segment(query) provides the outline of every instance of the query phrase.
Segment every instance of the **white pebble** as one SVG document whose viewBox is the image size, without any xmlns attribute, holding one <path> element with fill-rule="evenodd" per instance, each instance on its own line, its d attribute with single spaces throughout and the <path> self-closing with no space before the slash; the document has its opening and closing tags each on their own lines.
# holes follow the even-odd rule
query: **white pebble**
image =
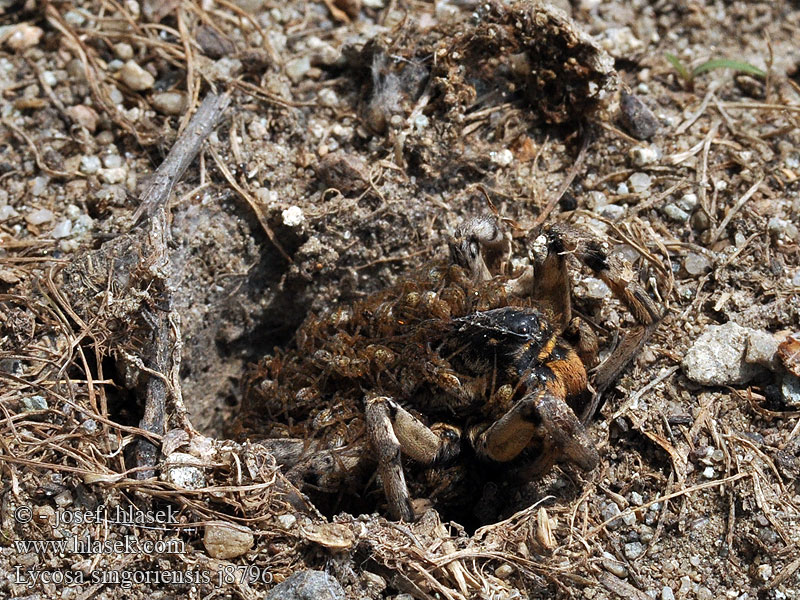
<svg viewBox="0 0 800 600">
<path fill-rule="evenodd" d="M 47 70 L 42 72 L 42 79 L 44 83 L 52 87 L 58 84 L 58 80 L 55 74 L 51 71 Z"/>
<path fill-rule="evenodd" d="M 716 475 L 716 472 L 714 468 L 709 466 L 704 469 L 702 473 L 703 477 L 707 479 L 714 479 Z"/>
<path fill-rule="evenodd" d="M 626 559 L 633 560 L 643 555 L 645 550 L 643 545 L 639 542 L 633 542 L 624 544 L 624 552 Z"/>
<path fill-rule="evenodd" d="M 122 104 L 124 100 L 124 96 L 121 92 L 116 86 L 110 85 L 108 88 L 108 94 L 109 98 L 113 104 L 118 105 Z"/>
<path fill-rule="evenodd" d="M 331 107 L 331 108 L 336 107 L 339 103 L 339 99 L 335 91 L 329 88 L 323 88 L 318 95 L 319 101 L 322 106 Z"/>
<path fill-rule="evenodd" d="M 651 177 L 646 173 L 638 172 L 633 174 L 629 177 L 628 182 L 633 191 L 637 193 L 641 193 L 649 189 L 651 182 Z"/>
<path fill-rule="evenodd" d="M 616 193 L 619 195 L 626 195 L 630 193 L 630 190 L 626 182 L 622 182 L 617 186 Z"/>
<path fill-rule="evenodd" d="M 287 63 L 285 68 L 287 76 L 291 79 L 293 83 L 299 83 L 311 67 L 309 55 L 302 57 L 291 60 Z"/>
<path fill-rule="evenodd" d="M 293 227 L 297 226 L 303 223 L 305 219 L 302 209 L 297 206 L 293 205 L 288 208 L 283 210 L 281 214 L 282 216 L 283 222 L 286 226 Z"/>
<path fill-rule="evenodd" d="M 664 214 L 670 219 L 676 222 L 686 222 L 689 218 L 689 214 L 674 204 L 667 204 L 663 209 Z"/>
<path fill-rule="evenodd" d="M 167 457 L 160 477 L 162 480 L 167 481 L 180 488 L 192 490 L 205 487 L 205 477 L 202 467 L 202 461 L 191 455 L 179 452 L 175 452 Z"/>
<path fill-rule="evenodd" d="M 499 152 L 490 152 L 490 157 L 491 161 L 499 166 L 504 167 L 510 165 L 513 161 L 514 157 L 512 152 L 508 149 L 505 149 Z"/>
<path fill-rule="evenodd" d="M 18 212 L 10 205 L 4 205 L 0 207 L 0 222 L 7 220 L 13 217 L 18 216 Z"/>
<path fill-rule="evenodd" d="M 104 167 L 109 169 L 118 168 L 123 166 L 123 162 L 122 158 L 119 154 L 111 153 L 107 153 L 102 156 L 102 162 Z"/>
<path fill-rule="evenodd" d="M 83 14 L 76 11 L 66 11 L 63 16 L 65 21 L 69 24 L 76 27 L 80 27 L 84 24 L 86 20 Z"/>
<path fill-rule="evenodd" d="M 599 299 L 607 297 L 610 293 L 610 290 L 606 284 L 606 283 L 599 279 L 593 278 L 586 278 L 584 281 L 587 291 L 587 296 L 591 298 Z"/>
<path fill-rule="evenodd" d="M 600 215 L 612 221 L 616 221 L 622 218 L 625 212 L 625 207 L 619 205 L 611 204 L 607 204 L 609 205 L 602 206 L 599 211 Z"/>
<path fill-rule="evenodd" d="M 120 79 L 131 89 L 135 91 L 142 91 L 151 88 L 155 82 L 154 76 L 140 66 L 134 60 L 128 60 L 119 71 Z"/>
<path fill-rule="evenodd" d="M 93 219 L 87 214 L 82 214 L 78 216 L 73 225 L 72 231 L 75 236 L 80 236 L 86 233 L 92 229 L 94 224 Z"/>
<path fill-rule="evenodd" d="M 100 170 L 101 166 L 101 161 L 97 156 L 91 155 L 86 155 L 81 158 L 80 167 L 79 167 L 81 172 L 88 175 L 96 174 Z"/>
<path fill-rule="evenodd" d="M 678 207 L 687 212 L 692 212 L 698 204 L 698 198 L 696 194 L 692 193 L 689 193 L 684 195 L 675 203 Z"/>
<path fill-rule="evenodd" d="M 35 226 L 48 222 L 52 220 L 54 216 L 53 212 L 48 209 L 42 208 L 33 211 L 27 214 L 25 218 L 28 223 Z"/>
<path fill-rule="evenodd" d="M 297 520 L 295 516 L 291 514 L 282 514 L 277 517 L 277 520 L 281 527 L 286 530 L 290 529 L 295 524 Z"/>
<path fill-rule="evenodd" d="M 41 176 L 34 178 L 32 187 L 31 188 L 31 194 L 36 197 L 44 195 L 47 190 L 47 185 L 49 181 L 49 177 L 45 176 Z"/>
<path fill-rule="evenodd" d="M 55 239 L 60 239 L 68 237 L 71 233 L 72 227 L 72 222 L 68 219 L 64 219 L 58 223 L 50 234 L 51 237 Z"/>
<path fill-rule="evenodd" d="M 127 169 L 123 167 L 102 169 L 99 176 L 100 180 L 109 184 L 115 184 L 122 183 L 125 179 L 127 175 Z"/>
<path fill-rule="evenodd" d="M 637 146 L 632 148 L 629 154 L 633 164 L 639 167 L 654 163 L 659 157 L 659 152 L 657 148 L 653 146 Z"/>
<path fill-rule="evenodd" d="M 689 275 L 700 275 L 706 273 L 711 267 L 711 261 L 705 255 L 698 253 L 688 253 L 684 260 L 684 267 Z"/>
</svg>

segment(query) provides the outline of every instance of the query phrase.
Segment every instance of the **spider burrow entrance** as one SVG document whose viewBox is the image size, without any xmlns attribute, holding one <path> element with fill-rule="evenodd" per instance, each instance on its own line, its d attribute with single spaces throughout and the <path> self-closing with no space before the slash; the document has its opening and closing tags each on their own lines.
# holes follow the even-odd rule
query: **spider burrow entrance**
<svg viewBox="0 0 800 600">
<path fill-rule="evenodd" d="M 606 245 L 581 230 L 558 224 L 545 227 L 530 248 L 530 265 L 510 274 L 511 238 L 493 215 L 468 220 L 449 238 L 450 263 L 435 263 L 366 299 L 308 318 L 298 332 L 296 348 L 263 359 L 248 381 L 242 423 L 244 429 L 274 438 L 268 441 L 290 476 L 310 495 L 334 497 L 333 506 L 364 508 L 377 505 L 395 519 L 410 521 L 418 516 L 412 499 L 423 499 L 445 511 L 456 505 L 458 514 L 466 514 L 480 502 L 484 485 L 517 471 L 536 478 L 561 461 L 591 472 L 601 461 L 584 423 L 575 413 L 576 400 L 589 390 L 587 370 L 597 364 L 597 336 L 573 311 L 569 261 L 572 255 L 607 284 L 635 318 L 638 325 L 599 367 L 594 386 L 604 390 L 626 366 L 659 322 L 661 311 L 636 281 L 631 267 L 607 251 Z M 353 504 L 343 498 L 361 498 Z"/>
</svg>

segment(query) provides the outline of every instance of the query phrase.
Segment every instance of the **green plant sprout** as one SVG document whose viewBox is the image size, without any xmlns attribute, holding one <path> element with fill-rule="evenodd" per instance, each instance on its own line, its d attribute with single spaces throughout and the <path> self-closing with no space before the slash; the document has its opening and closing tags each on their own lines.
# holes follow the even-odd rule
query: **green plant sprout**
<svg viewBox="0 0 800 600">
<path fill-rule="evenodd" d="M 696 76 L 715 69 L 728 68 L 739 72 L 763 77 L 767 76 L 765 72 L 752 64 L 742 61 L 722 58 L 712 59 L 702 63 L 690 70 L 676 55 L 669 53 L 665 53 L 665 58 L 675 69 L 680 76 L 687 84 L 690 89 L 693 87 L 693 82 Z"/>
</svg>

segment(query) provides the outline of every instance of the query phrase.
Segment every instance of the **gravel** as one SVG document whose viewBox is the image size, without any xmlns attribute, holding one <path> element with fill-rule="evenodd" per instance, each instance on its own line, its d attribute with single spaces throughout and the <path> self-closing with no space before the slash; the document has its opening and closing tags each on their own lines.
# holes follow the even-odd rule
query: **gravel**
<svg viewBox="0 0 800 600">
<path fill-rule="evenodd" d="M 338 581 L 326 573 L 319 571 L 308 570 L 294 574 L 271 590 L 264 596 L 264 600 L 344 600 L 346 596 L 344 591 Z"/>
<path fill-rule="evenodd" d="M 211 558 L 224 559 L 231 559 L 242 555 L 250 549 L 254 542 L 254 536 L 251 530 L 246 527 L 219 521 L 210 523 L 205 526 L 203 542 L 205 548 Z"/>
<path fill-rule="evenodd" d="M 761 367 L 745 362 L 745 354 L 751 331 L 731 321 L 723 325 L 711 325 L 705 331 L 692 345 L 682 362 L 683 373 L 691 380 L 702 385 L 735 385 L 747 383 L 761 372 Z"/>
</svg>

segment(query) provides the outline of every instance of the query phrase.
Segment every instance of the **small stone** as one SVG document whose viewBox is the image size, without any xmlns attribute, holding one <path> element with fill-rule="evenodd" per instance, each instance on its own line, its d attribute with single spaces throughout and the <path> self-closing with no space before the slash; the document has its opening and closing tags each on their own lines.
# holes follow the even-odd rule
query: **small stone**
<svg viewBox="0 0 800 600">
<path fill-rule="evenodd" d="M 680 579 L 680 586 L 677 594 L 681 597 L 686 597 L 692 588 L 692 582 L 689 576 L 682 576 Z"/>
<path fill-rule="evenodd" d="M 672 588 L 668 586 L 663 586 L 661 593 L 661 600 L 675 600 L 675 596 Z"/>
<path fill-rule="evenodd" d="M 95 133 L 98 123 L 99 117 L 94 109 L 86 105 L 81 104 L 68 107 L 66 110 L 67 115 L 79 126 L 84 128 L 91 133 Z"/>
<path fill-rule="evenodd" d="M 682 362 L 682 369 L 687 378 L 697 383 L 705 385 L 737 385 L 747 383 L 760 372 L 760 367 L 746 363 L 744 359 L 749 334 L 749 330 L 731 321 L 723 325 L 710 325 L 688 351 Z"/>
<path fill-rule="evenodd" d="M 203 542 L 205 549 L 210 557 L 220 559 L 230 559 L 243 555 L 252 547 L 254 540 L 253 532 L 246 527 L 221 521 L 217 521 L 206 524 Z"/>
<path fill-rule="evenodd" d="M 67 237 L 71 234 L 72 226 L 72 222 L 68 219 L 64 219 L 57 224 L 50 234 L 50 237 L 57 239 L 62 239 Z"/>
<path fill-rule="evenodd" d="M 622 182 L 617 185 L 616 193 L 619 195 L 626 195 L 630 193 L 630 189 L 627 183 L 626 182 Z"/>
<path fill-rule="evenodd" d="M 88 419 L 82 423 L 81 422 L 81 427 L 86 434 L 91 435 L 97 432 L 98 428 L 97 422 L 92 419 Z"/>
<path fill-rule="evenodd" d="M 659 129 L 660 123 L 652 112 L 639 98 L 632 94 L 623 91 L 621 95 L 620 110 L 620 114 L 619 119 L 624 129 L 634 137 L 640 140 L 646 140 L 651 138 Z"/>
<path fill-rule="evenodd" d="M 264 596 L 264 600 L 345 600 L 346 596 L 344 591 L 338 581 L 326 573 L 321 571 L 308 570 L 293 574 L 284 581 L 273 588 Z"/>
<path fill-rule="evenodd" d="M 96 174 L 100 170 L 101 166 L 101 161 L 97 156 L 91 155 L 86 155 L 81 158 L 80 167 L 79 167 L 81 172 L 88 175 Z"/>
<path fill-rule="evenodd" d="M 659 150 L 653 146 L 636 146 L 630 150 L 629 156 L 632 162 L 635 166 L 642 167 L 654 163 L 659 157 Z"/>
<path fill-rule="evenodd" d="M 617 504 L 609 501 L 601 510 L 601 517 L 604 523 L 612 519 L 611 521 L 605 525 L 610 529 L 615 529 L 622 525 L 622 520 L 618 518 L 614 519 L 614 517 L 617 517 L 621 512 Z"/>
<path fill-rule="evenodd" d="M 48 209 L 43 208 L 32 211 L 25 216 L 26 221 L 31 225 L 36 226 L 51 221 L 54 217 L 54 213 Z"/>
<path fill-rule="evenodd" d="M 634 193 L 641 193 L 647 191 L 650 187 L 652 181 L 649 174 L 642 172 L 638 172 L 633 174 L 629 177 L 628 182 Z"/>
<path fill-rule="evenodd" d="M 346 13 L 350 18 L 354 20 L 358 18 L 361 8 L 361 0 L 334 0 L 334 4 L 340 9 Z"/>
<path fill-rule="evenodd" d="M 118 168 L 123 166 L 123 161 L 122 157 L 118 154 L 112 153 L 107 153 L 102 156 L 102 163 L 105 168 Z"/>
<path fill-rule="evenodd" d="M 708 588 L 704 586 L 699 586 L 696 591 L 697 600 L 714 600 L 715 597 L 713 592 Z"/>
<path fill-rule="evenodd" d="M 169 482 L 179 488 L 191 490 L 202 488 L 206 485 L 204 473 L 202 469 L 202 461 L 190 454 L 178 452 L 175 452 L 166 458 L 161 475 L 161 479 Z"/>
<path fill-rule="evenodd" d="M 496 153 L 493 151 L 489 153 L 490 159 L 493 163 L 497 164 L 498 166 L 505 167 L 509 165 L 513 162 L 514 157 L 512 152 L 508 149 L 504 149 Z"/>
<path fill-rule="evenodd" d="M 710 466 L 708 466 L 703 470 L 702 475 L 704 478 L 709 479 L 714 479 L 716 476 L 716 472 L 714 468 Z"/>
<path fill-rule="evenodd" d="M 109 99 L 113 104 L 118 106 L 122 104 L 124 100 L 124 97 L 122 93 L 117 87 L 113 85 L 108 85 L 107 91 Z"/>
<path fill-rule="evenodd" d="M 324 88 L 319 91 L 318 96 L 319 101 L 322 106 L 324 106 L 333 108 L 339 105 L 339 100 L 338 96 L 335 91 L 329 88 Z"/>
<path fill-rule="evenodd" d="M 14 217 L 18 216 L 19 213 L 10 205 L 4 205 L 0 207 L 0 223 Z"/>
<path fill-rule="evenodd" d="M 119 168 L 102 169 L 100 170 L 99 179 L 105 183 L 112 184 L 118 184 L 123 182 L 127 175 L 127 168 L 123 167 L 117 167 Z"/>
<path fill-rule="evenodd" d="M 12 26 L 3 33 L 2 37 L 9 48 L 14 51 L 22 51 L 37 45 L 44 33 L 41 28 L 25 23 L 22 23 Z"/>
<path fill-rule="evenodd" d="M 124 61 L 127 61 L 133 58 L 134 54 L 133 48 L 130 44 L 123 42 L 113 45 L 114 52 L 118 58 Z"/>
<path fill-rule="evenodd" d="M 74 10 L 66 11 L 63 16 L 65 21 L 71 25 L 77 27 L 81 26 L 87 21 L 84 15 Z"/>
<path fill-rule="evenodd" d="M 644 502 L 642 495 L 635 491 L 632 491 L 629 496 L 629 500 L 633 505 L 637 506 L 641 506 Z"/>
<path fill-rule="evenodd" d="M 603 556 L 601 563 L 606 570 L 620 578 L 625 578 L 629 575 L 623 563 L 618 560 L 611 554 L 607 552 L 603 552 Z"/>
<path fill-rule="evenodd" d="M 710 225 L 710 221 L 708 216 L 703 210 L 699 210 L 694 212 L 691 218 L 691 224 L 694 229 L 701 232 L 709 229 Z"/>
<path fill-rule="evenodd" d="M 242 61 L 236 58 L 227 57 L 223 57 L 212 63 L 209 75 L 220 81 L 226 81 L 237 76 L 242 71 L 243 67 Z"/>
<path fill-rule="evenodd" d="M 599 279 L 593 278 L 587 278 L 583 281 L 586 288 L 588 297 L 596 299 L 601 299 L 610 295 L 610 290 L 606 283 Z"/>
<path fill-rule="evenodd" d="M 54 502 L 58 508 L 64 508 L 72 505 L 74 500 L 72 494 L 69 490 L 65 490 L 54 497 Z"/>
<path fill-rule="evenodd" d="M 196 31 L 196 39 L 203 53 L 213 59 L 218 59 L 235 52 L 235 45 L 231 40 L 213 28 L 207 25 L 203 25 Z"/>
<path fill-rule="evenodd" d="M 281 214 L 284 225 L 291 227 L 295 227 L 301 225 L 305 219 L 302 208 L 293 205 L 288 208 L 283 210 Z"/>
<path fill-rule="evenodd" d="M 683 266 L 687 273 L 694 276 L 703 274 L 707 272 L 711 269 L 711 261 L 703 254 L 690 252 L 684 259 Z"/>
<path fill-rule="evenodd" d="M 495 575 L 500 579 L 506 579 L 512 575 L 514 571 L 513 567 L 506 562 L 498 567 L 495 571 Z"/>
<path fill-rule="evenodd" d="M 772 566 L 769 564 L 760 564 L 757 569 L 757 576 L 762 582 L 766 583 L 772 578 L 773 572 Z"/>
<path fill-rule="evenodd" d="M 186 96 L 183 92 L 170 91 L 166 92 L 161 92 L 153 94 L 151 101 L 154 109 L 159 112 L 166 115 L 180 115 L 184 113 L 186 109 Z"/>
<path fill-rule="evenodd" d="M 80 214 L 73 224 L 72 232 L 74 237 L 79 237 L 91 231 L 94 225 L 94 221 L 89 215 L 85 214 Z"/>
<path fill-rule="evenodd" d="M 600 215 L 612 221 L 616 221 L 622 218 L 625 213 L 625 207 L 620 205 L 612 204 L 608 204 L 602 207 L 601 207 L 599 211 Z"/>
<path fill-rule="evenodd" d="M 49 176 L 41 176 L 34 178 L 33 183 L 30 191 L 33 196 L 38 197 L 45 195 L 48 190 Z"/>
<path fill-rule="evenodd" d="M 685 211 L 680 208 L 674 204 L 667 204 L 663 209 L 664 214 L 673 221 L 678 222 L 684 222 L 688 221 L 690 215 Z"/>
<path fill-rule="evenodd" d="M 317 174 L 327 188 L 337 189 L 345 196 L 357 195 L 366 189 L 369 179 L 369 170 L 365 161 L 359 157 L 342 152 L 332 152 L 321 159 L 316 169 Z"/>
<path fill-rule="evenodd" d="M 778 353 L 779 341 L 769 332 L 762 330 L 751 330 L 749 335 L 745 357 L 745 361 L 752 364 L 757 364 L 774 371 L 779 367 L 780 363 L 777 353 Z"/>
<path fill-rule="evenodd" d="M 787 406 L 795 408 L 800 406 L 800 378 L 791 373 L 786 373 L 782 379 L 781 388 L 782 400 Z"/>
<path fill-rule="evenodd" d="M 22 407 L 24 412 L 34 412 L 48 409 L 48 404 L 45 398 L 39 395 L 32 396 L 24 397 L 21 399 Z"/>
<path fill-rule="evenodd" d="M 289 61 L 285 67 L 286 74 L 295 84 L 299 83 L 310 69 L 311 65 L 309 56 L 303 56 Z"/>
<path fill-rule="evenodd" d="M 288 530 L 292 528 L 297 521 L 297 519 L 294 515 L 290 514 L 282 514 L 277 517 L 277 521 L 283 529 Z"/>
<path fill-rule="evenodd" d="M 119 71 L 119 76 L 123 83 L 132 90 L 137 91 L 142 91 L 152 88 L 155 82 L 154 76 L 144 69 L 132 60 L 128 60 Z"/>
<path fill-rule="evenodd" d="M 692 193 L 689 193 L 684 195 L 675 203 L 678 207 L 687 212 L 692 212 L 696 207 L 698 203 L 698 198 L 696 194 Z"/>
<path fill-rule="evenodd" d="M 639 542 L 632 542 L 625 544 L 623 549 L 625 557 L 629 560 L 633 560 L 643 555 L 645 550 L 644 546 Z"/>
</svg>

